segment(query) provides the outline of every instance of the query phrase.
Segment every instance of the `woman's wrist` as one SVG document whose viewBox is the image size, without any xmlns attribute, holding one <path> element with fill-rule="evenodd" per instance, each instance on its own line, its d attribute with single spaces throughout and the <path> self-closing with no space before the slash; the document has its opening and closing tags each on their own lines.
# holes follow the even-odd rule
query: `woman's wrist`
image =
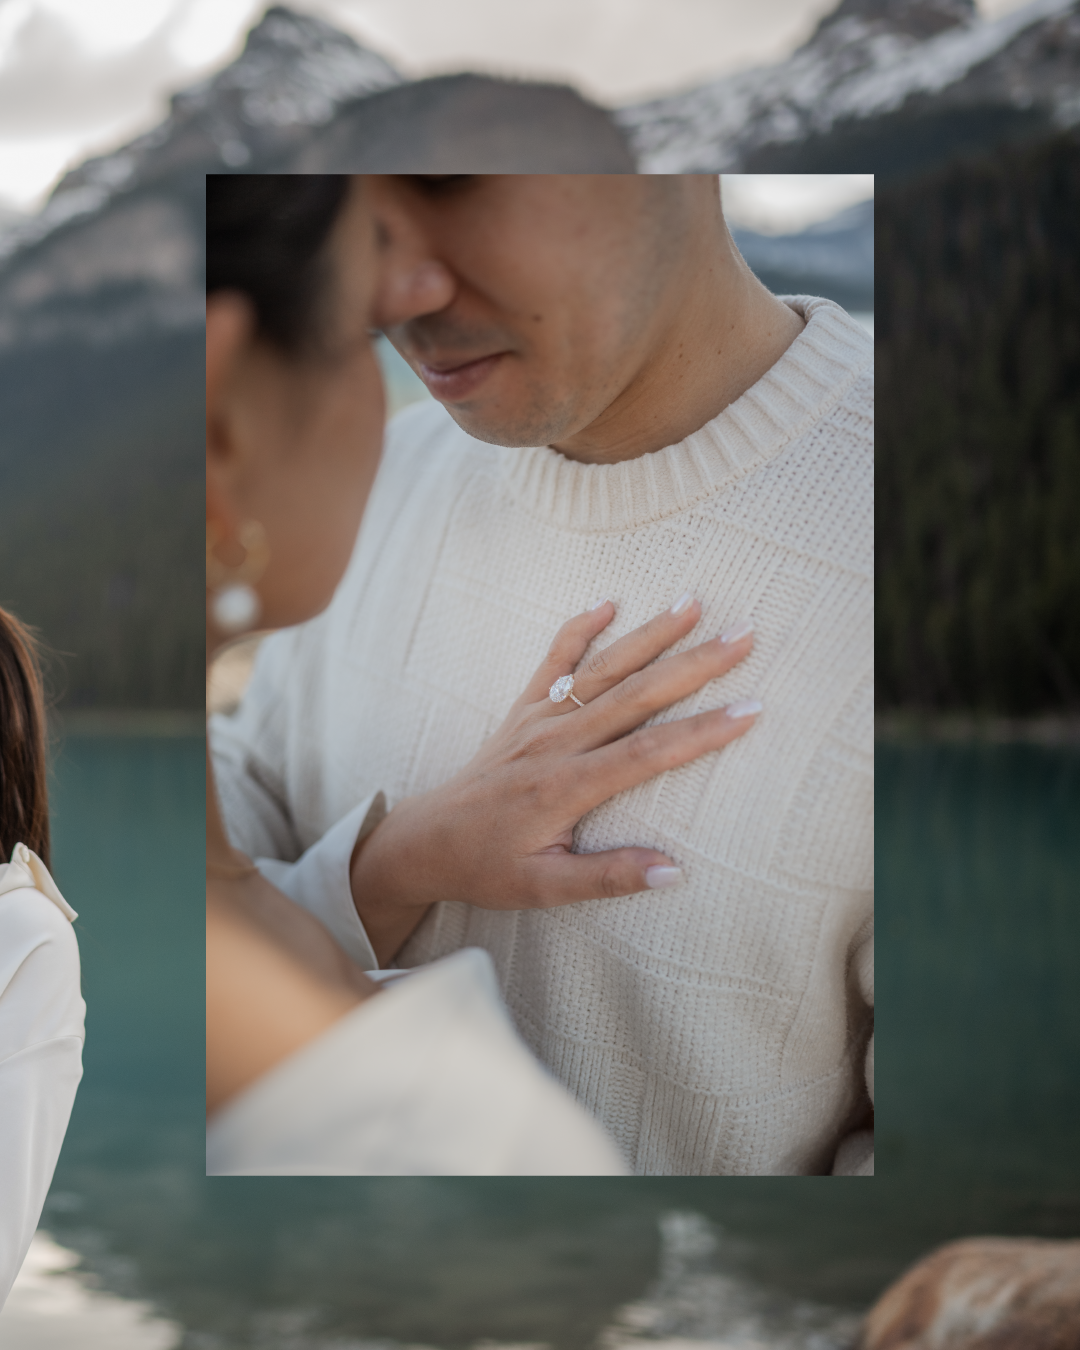
<svg viewBox="0 0 1080 1350">
<path fill-rule="evenodd" d="M 426 915 L 432 902 L 424 897 L 420 860 L 415 847 L 410 848 L 403 826 L 411 815 L 415 798 L 399 802 L 377 827 L 356 845 L 350 863 L 350 885 L 354 904 L 381 968 L 393 960 Z"/>
</svg>

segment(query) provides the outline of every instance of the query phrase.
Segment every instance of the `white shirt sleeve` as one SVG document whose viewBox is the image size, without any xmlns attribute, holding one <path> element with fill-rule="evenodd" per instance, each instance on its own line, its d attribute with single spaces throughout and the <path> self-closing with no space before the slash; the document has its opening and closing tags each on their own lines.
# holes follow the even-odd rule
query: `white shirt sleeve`
<svg viewBox="0 0 1080 1350">
<path fill-rule="evenodd" d="M 379 963 L 353 902 L 348 869 L 356 843 L 373 830 L 387 812 L 383 793 L 374 792 L 304 851 L 289 809 L 286 782 L 285 713 L 278 686 L 289 681 L 289 662 L 297 636 L 293 629 L 266 638 L 259 651 L 252 679 L 239 710 L 232 716 L 217 715 L 209 719 L 208 736 L 223 823 L 231 843 L 255 860 L 261 872 L 276 887 L 319 919 L 362 970 L 376 969 Z"/>
<path fill-rule="evenodd" d="M 252 1175 L 628 1175 L 625 1164 L 603 1130 L 536 1061 L 515 1031 L 499 995 L 490 956 L 479 949 L 465 949 L 402 976 L 396 974 L 374 995 L 219 1111 L 208 1124 L 207 1174 Z"/>
<path fill-rule="evenodd" d="M 291 629 L 267 637 L 260 646 L 248 688 L 238 710 L 232 716 L 214 715 L 208 720 L 208 741 L 223 822 L 231 842 L 253 858 L 263 857 L 292 862 L 303 852 L 288 805 L 286 758 L 287 724 L 285 689 L 289 681 L 289 664 L 297 633 Z"/>
<path fill-rule="evenodd" d="M 370 833 L 386 814 L 385 798 L 378 792 L 350 812 L 292 864 L 261 856 L 255 859 L 261 873 L 273 885 L 320 920 L 354 962 L 364 971 L 377 970 L 378 960 L 355 907 L 350 884 L 350 862 L 356 843 Z"/>
<path fill-rule="evenodd" d="M 0 1307 L 5 1301 L 33 1237 L 61 1147 L 80 1078 L 85 1008 L 80 991 L 80 974 L 77 941 L 68 914 L 28 871 L 23 878 L 17 862 L 0 867 Z M 33 860 L 55 892 L 47 872 L 36 856 Z"/>
</svg>

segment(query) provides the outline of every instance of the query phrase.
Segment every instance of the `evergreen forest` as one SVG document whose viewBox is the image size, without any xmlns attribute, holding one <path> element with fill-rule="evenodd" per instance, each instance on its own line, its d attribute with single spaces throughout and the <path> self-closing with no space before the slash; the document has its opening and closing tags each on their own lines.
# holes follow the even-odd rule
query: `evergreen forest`
<svg viewBox="0 0 1080 1350">
<path fill-rule="evenodd" d="M 1005 148 L 879 192 L 876 217 L 877 559 L 876 641 L 879 707 L 1013 715 L 1080 711 L 1080 137 L 1065 133 L 1029 146 Z"/>
</svg>

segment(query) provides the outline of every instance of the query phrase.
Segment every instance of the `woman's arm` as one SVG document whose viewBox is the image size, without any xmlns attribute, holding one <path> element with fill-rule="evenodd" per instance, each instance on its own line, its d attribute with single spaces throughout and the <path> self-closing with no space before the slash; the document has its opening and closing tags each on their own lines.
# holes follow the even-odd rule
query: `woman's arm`
<svg viewBox="0 0 1080 1350">
<path fill-rule="evenodd" d="M 673 861 L 654 850 L 631 848 L 582 856 L 571 853 L 574 825 L 590 809 L 629 786 L 725 745 L 751 728 L 754 714 L 732 718 L 724 708 L 636 731 L 652 715 L 721 676 L 750 654 L 751 635 L 716 638 L 668 660 L 655 659 L 689 633 L 701 615 L 700 604 L 691 601 L 654 619 L 577 666 L 589 644 L 614 618 L 609 602 L 564 624 L 545 659 L 499 729 L 455 778 L 432 792 L 398 802 L 380 825 L 377 793 L 302 852 L 288 814 L 281 709 L 285 684 L 303 673 L 286 658 L 299 635 L 276 634 L 261 650 L 250 689 L 236 718 L 212 720 L 210 733 L 218 790 L 232 843 L 258 860 L 275 886 L 322 921 L 356 964 L 365 970 L 391 962 L 434 902 L 455 899 L 486 907 L 515 909 L 557 905 L 605 895 L 623 895 L 679 880 Z M 547 691 L 557 678 L 572 671 L 584 707 L 550 702 Z"/>
<path fill-rule="evenodd" d="M 378 992 L 376 985 L 356 970 L 318 922 L 257 877 L 241 897 L 209 884 L 207 894 L 207 1113 L 211 1113 L 282 1060 L 316 1038 L 366 998 Z"/>
</svg>

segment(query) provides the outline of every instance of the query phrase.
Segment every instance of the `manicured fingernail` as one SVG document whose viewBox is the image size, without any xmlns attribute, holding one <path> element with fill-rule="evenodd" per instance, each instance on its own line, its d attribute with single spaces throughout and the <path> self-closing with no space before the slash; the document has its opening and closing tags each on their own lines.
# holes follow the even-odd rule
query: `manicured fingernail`
<svg viewBox="0 0 1080 1350">
<path fill-rule="evenodd" d="M 589 605 L 589 612 L 597 610 L 607 603 L 609 598 L 608 597 L 604 597 Z"/>
<path fill-rule="evenodd" d="M 683 872 L 677 867 L 672 866 L 654 865 L 645 870 L 645 879 L 648 887 L 652 889 L 665 888 L 679 883 L 683 878 Z"/>
<path fill-rule="evenodd" d="M 732 703 L 725 708 L 726 715 L 734 720 L 754 715 L 762 711 L 762 703 L 756 700 L 743 700 Z"/>
<path fill-rule="evenodd" d="M 671 608 L 670 612 L 674 615 L 681 615 L 693 602 L 694 598 L 691 593 L 686 592 L 677 599 Z"/>
<path fill-rule="evenodd" d="M 753 631 L 753 625 L 751 621 L 747 619 L 743 619 L 738 622 L 720 635 L 720 641 L 725 644 L 730 644 L 744 637 Z"/>
</svg>

